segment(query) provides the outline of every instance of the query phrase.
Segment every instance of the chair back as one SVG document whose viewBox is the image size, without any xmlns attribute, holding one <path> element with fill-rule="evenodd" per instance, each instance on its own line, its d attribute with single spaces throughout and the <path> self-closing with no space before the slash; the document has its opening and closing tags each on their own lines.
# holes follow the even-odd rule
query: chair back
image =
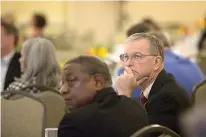
<svg viewBox="0 0 206 137">
<path fill-rule="evenodd" d="M 151 125 L 144 127 L 136 132 L 131 136 L 129 137 L 144 137 L 150 135 L 152 133 L 161 132 L 164 133 L 160 136 L 164 137 L 162 136 L 166 137 L 164 136 L 176 137 L 180 137 L 180 135 L 179 135 L 170 129 L 166 127 L 160 125 L 154 124 L 152 125 Z"/>
<path fill-rule="evenodd" d="M 192 95 L 192 101 L 194 105 L 200 105 L 204 103 L 205 105 L 206 103 L 206 78 L 205 80 L 195 87 L 194 87 Z"/>
<path fill-rule="evenodd" d="M 65 113 L 65 103 L 62 96 L 59 94 L 54 93 L 56 92 L 50 92 L 52 91 L 48 90 L 37 94 L 37 97 L 45 104 L 46 108 L 47 115 L 46 124 L 46 128 L 57 128 Z"/>
<path fill-rule="evenodd" d="M 46 108 L 47 115 L 46 124 L 46 128 L 57 128 L 59 124 L 65 113 L 65 103 L 63 98 L 59 92 L 56 89 L 49 87 L 41 85 L 30 85 L 26 87 L 21 90 L 25 90 L 26 88 L 30 88 L 32 89 L 33 87 L 37 88 L 41 91 L 40 93 L 36 93 L 35 96 L 38 98 L 45 104 Z"/>
<path fill-rule="evenodd" d="M 1 135 L 3 137 L 44 137 L 45 133 L 45 125 L 46 115 L 45 106 L 41 100 L 33 96 L 29 93 L 21 91 L 5 91 L 1 92 L 2 97 L 6 94 L 14 94 L 22 96 L 21 98 L 16 99 L 12 100 L 1 98 L 1 112 L 2 110 L 1 117 L 2 128 Z"/>
</svg>

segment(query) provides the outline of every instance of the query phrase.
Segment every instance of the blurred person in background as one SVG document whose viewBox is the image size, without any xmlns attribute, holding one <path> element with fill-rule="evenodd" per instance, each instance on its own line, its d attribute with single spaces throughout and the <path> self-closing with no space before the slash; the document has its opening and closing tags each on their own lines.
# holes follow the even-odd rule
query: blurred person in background
<svg viewBox="0 0 206 137">
<path fill-rule="evenodd" d="M 33 35 L 32 33 L 33 37 L 44 36 L 43 32 L 45 27 L 46 27 L 47 23 L 47 19 L 46 19 L 45 15 L 44 15 L 40 13 L 36 13 L 32 16 L 31 25 L 32 29 L 33 27 Z"/>
<path fill-rule="evenodd" d="M 6 89 L 9 85 L 11 83 L 14 81 L 14 77 L 20 77 L 21 73 L 19 60 L 20 56 L 20 53 L 16 52 L 15 53 L 15 48 L 17 45 L 19 37 L 18 29 L 12 24 L 8 24 L 1 20 L 1 89 L 0 89 L 1 91 Z"/>
<path fill-rule="evenodd" d="M 204 27 L 202 31 L 202 34 L 198 43 L 198 50 L 199 48 L 198 57 L 198 61 L 197 61 L 200 67 L 204 73 L 205 77 L 206 75 L 206 18 L 205 16 L 204 23 Z"/>
<path fill-rule="evenodd" d="M 182 116 L 180 119 L 181 120 L 182 128 L 183 132 L 184 132 L 186 137 L 206 137 L 206 114 L 205 116 L 206 112 L 206 104 L 201 104 L 203 105 L 198 105 L 193 107 L 193 108 L 183 115 Z"/>
<path fill-rule="evenodd" d="M 160 26 L 154 19 L 150 18 L 143 18 L 142 23 L 146 25 L 146 27 L 147 25 L 149 29 L 153 31 L 161 31 L 170 42 L 170 35 L 161 28 Z"/>
<path fill-rule="evenodd" d="M 193 87 L 198 84 L 203 80 L 204 80 L 204 76 L 202 72 L 198 66 L 196 64 L 189 60 L 185 58 L 174 53 L 171 49 L 172 46 L 170 42 L 162 31 L 151 30 L 150 27 L 143 23 L 140 23 L 133 26 L 127 31 L 127 35 L 128 37 L 133 34 L 138 33 L 149 32 L 154 31 L 153 35 L 156 35 L 158 39 L 159 39 L 163 42 L 164 48 L 164 57 L 165 55 L 164 64 L 165 70 L 173 75 L 179 84 L 187 91 L 188 95 L 191 95 Z M 136 89 L 132 94 L 132 95 L 134 98 L 138 98 L 140 94 L 140 90 L 138 89 Z M 121 68 L 118 73 L 119 73 L 119 75 L 123 73 L 123 68 Z"/>
<path fill-rule="evenodd" d="M 202 72 L 198 66 L 193 62 L 180 56 L 175 54 L 171 49 L 171 45 L 165 36 L 160 32 L 152 32 L 154 33 L 150 33 L 160 39 L 162 41 L 164 45 L 164 51 L 165 59 L 164 63 L 165 69 L 167 72 L 172 74 L 175 78 L 179 85 L 180 84 L 186 90 L 189 96 L 193 95 L 192 94 L 193 87 L 200 83 L 204 80 L 204 76 Z"/>
<path fill-rule="evenodd" d="M 58 128 L 58 137 L 123 137 L 128 137 L 134 133 L 148 124 L 147 114 L 143 106 L 138 102 L 124 96 L 118 96 L 114 91 L 112 87 L 112 81 L 108 66 L 103 60 L 94 56 L 80 56 L 68 61 L 65 65 L 62 74 L 62 83 L 60 91 L 64 99 L 66 104 L 70 111 L 70 113 L 66 113 L 60 124 Z"/>
<path fill-rule="evenodd" d="M 199 52 L 203 50 L 205 50 L 206 52 L 206 17 L 205 15 L 204 22 L 204 27 L 202 31 L 203 32 L 198 43 L 198 46 Z"/>
<path fill-rule="evenodd" d="M 136 88 L 141 88 L 141 94 L 139 100 L 146 109 L 148 114 L 149 124 L 157 124 L 165 126 L 169 128 L 179 134 L 181 134 L 179 125 L 179 121 L 178 116 L 183 112 L 190 106 L 190 101 L 189 97 L 184 89 L 179 85 L 171 74 L 167 73 L 164 69 L 164 49 L 162 41 L 155 36 L 149 33 L 137 33 L 132 35 L 126 40 L 125 45 L 124 53 L 119 56 L 125 69 L 123 74 L 117 78 L 116 83 L 116 88 L 119 95 L 124 95 L 130 98 L 132 91 Z"/>
<path fill-rule="evenodd" d="M 59 88 L 60 73 L 60 69 L 55 53 L 55 48 L 52 42 L 46 39 L 39 37 L 34 37 L 36 38 L 31 38 L 24 42 L 22 47 L 21 54 L 21 58 L 19 59 L 21 67 L 22 74 L 20 78 L 19 79 L 15 79 L 15 81 L 8 86 L 7 90 L 18 90 L 27 86 L 30 85 L 34 84 L 48 86 L 52 88 Z M 30 88 L 26 89 L 26 92 L 35 93 L 39 92 L 40 91 L 36 88 L 28 89 Z"/>
<path fill-rule="evenodd" d="M 161 27 L 159 25 L 156 21 L 151 18 L 143 18 L 142 23 L 148 26 L 150 30 L 157 31 L 162 31 Z"/>
<path fill-rule="evenodd" d="M 196 28 L 195 32 L 191 33 L 186 33 L 190 31 L 185 31 L 185 29 L 187 26 L 184 26 L 184 33 L 182 37 L 174 43 L 172 48 L 175 53 L 186 58 L 187 58 L 196 63 L 196 61 L 199 65 L 199 60 L 198 55 L 201 48 L 200 44 L 204 36 L 205 24 L 205 19 L 203 18 L 201 19 L 200 19 L 195 22 L 195 26 Z M 205 73 L 205 69 L 206 68 L 202 69 Z M 190 29 L 186 29 L 187 30 L 189 30 Z M 205 65 L 204 62 L 203 64 Z"/>
<path fill-rule="evenodd" d="M 2 16 L 2 20 L 7 24 L 13 24 L 14 26 L 15 22 L 15 18 L 13 14 L 14 13 L 9 12 L 7 13 Z"/>
<path fill-rule="evenodd" d="M 150 26 L 146 25 L 148 24 L 142 23 L 138 23 L 134 25 L 129 28 L 126 33 L 127 37 L 128 37 L 136 33 L 146 33 L 152 30 L 154 31 L 156 30 L 151 29 Z"/>
</svg>

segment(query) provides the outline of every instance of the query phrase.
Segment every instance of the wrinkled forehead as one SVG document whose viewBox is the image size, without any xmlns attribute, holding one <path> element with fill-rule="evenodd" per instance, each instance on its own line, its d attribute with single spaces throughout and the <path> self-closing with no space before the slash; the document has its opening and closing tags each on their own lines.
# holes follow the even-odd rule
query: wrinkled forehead
<svg viewBox="0 0 206 137">
<path fill-rule="evenodd" d="M 70 64 L 66 64 L 62 72 L 62 78 L 64 79 L 68 77 L 77 77 L 81 79 L 81 78 L 85 78 L 89 76 L 89 74 L 84 71 L 83 70 L 82 66 L 79 64 L 72 63 Z"/>
<path fill-rule="evenodd" d="M 150 42 L 149 44 L 148 40 L 144 39 L 139 39 L 141 40 L 137 40 L 125 43 L 124 49 L 124 53 L 127 54 L 132 54 L 137 53 L 146 54 L 150 53 Z"/>
</svg>

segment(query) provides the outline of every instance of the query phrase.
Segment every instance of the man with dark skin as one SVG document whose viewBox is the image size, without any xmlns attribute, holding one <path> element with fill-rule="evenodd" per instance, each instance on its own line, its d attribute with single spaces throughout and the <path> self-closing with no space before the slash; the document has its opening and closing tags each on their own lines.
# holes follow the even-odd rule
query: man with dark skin
<svg viewBox="0 0 206 137">
<path fill-rule="evenodd" d="M 105 62 L 98 58 L 93 56 L 80 56 L 67 62 L 63 69 L 62 76 L 62 83 L 60 91 L 65 101 L 70 113 L 66 113 L 59 126 L 58 131 L 58 137 L 127 137 L 131 135 L 141 128 L 147 125 L 147 116 L 145 109 L 137 102 L 125 96 L 118 96 L 112 87 L 111 88 L 112 82 L 111 77 L 108 66 Z"/>
</svg>

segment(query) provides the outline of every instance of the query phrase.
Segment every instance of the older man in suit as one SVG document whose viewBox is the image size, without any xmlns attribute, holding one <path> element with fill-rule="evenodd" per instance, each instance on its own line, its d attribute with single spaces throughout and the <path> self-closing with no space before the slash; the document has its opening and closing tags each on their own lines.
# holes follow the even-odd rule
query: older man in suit
<svg viewBox="0 0 206 137">
<path fill-rule="evenodd" d="M 189 96 L 191 96 L 193 87 L 200 83 L 203 79 L 204 81 L 204 76 L 202 72 L 197 64 L 185 58 L 178 55 L 173 52 L 172 45 L 169 40 L 167 36 L 164 31 L 160 30 L 156 31 L 156 30 L 157 29 L 152 29 L 151 30 L 150 25 L 146 25 L 149 23 L 143 23 L 145 22 L 136 24 L 130 28 L 127 32 L 127 37 L 128 37 L 133 34 L 138 33 L 147 33 L 153 31 L 155 31 L 154 35 L 155 34 L 163 43 L 164 47 L 164 70 L 167 72 L 172 74 L 175 78 L 178 83 L 185 89 Z M 132 94 L 132 98 L 134 98 L 139 97 L 140 93 L 141 93 L 139 89 L 135 89 Z M 119 75 L 124 72 L 124 69 L 122 68 L 118 71 Z M 157 25 L 154 24 L 153 28 Z"/>
<path fill-rule="evenodd" d="M 178 85 L 172 75 L 167 73 L 164 69 L 164 51 L 162 42 L 155 36 L 151 34 L 147 33 L 138 33 L 134 34 L 127 39 L 125 46 L 124 54 L 121 54 L 120 57 L 125 68 L 124 74 L 118 77 L 116 82 L 116 86 L 117 90 L 120 95 L 124 95 L 130 97 L 132 92 L 136 88 L 140 88 L 141 90 L 140 102 L 144 105 L 147 111 L 149 120 L 149 124 L 159 124 L 167 127 L 173 130 L 178 133 L 180 133 L 180 129 L 179 127 L 178 120 L 179 114 L 189 107 L 190 105 L 189 97 L 184 89 Z"/>
<path fill-rule="evenodd" d="M 14 81 L 14 77 L 20 77 L 21 72 L 20 67 L 19 57 L 20 59 L 20 53 L 16 52 L 15 53 L 15 48 L 18 42 L 18 31 L 16 27 L 12 24 L 9 24 L 5 23 L 2 19 L 1 24 L 1 89 L 0 89 L 1 91 L 6 89 L 10 83 L 11 83 Z"/>
<path fill-rule="evenodd" d="M 58 130 L 58 137 L 128 137 L 134 133 L 141 128 L 147 125 L 147 116 L 146 111 L 140 103 L 129 98 L 124 96 L 118 96 L 112 87 L 112 82 L 110 73 L 108 67 L 104 61 L 93 56 L 80 56 L 76 58 L 67 62 L 63 70 L 62 75 L 62 85 L 60 91 L 62 94 L 68 108 L 72 112 L 65 114 L 65 115 L 60 124 Z"/>
</svg>

